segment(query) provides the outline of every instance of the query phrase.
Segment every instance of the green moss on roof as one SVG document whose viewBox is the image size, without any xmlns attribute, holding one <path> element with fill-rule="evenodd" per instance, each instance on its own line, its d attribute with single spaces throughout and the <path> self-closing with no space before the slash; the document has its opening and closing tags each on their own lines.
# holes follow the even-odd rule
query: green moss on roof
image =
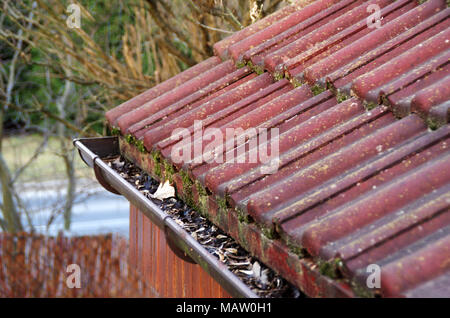
<svg viewBox="0 0 450 318">
<path fill-rule="evenodd" d="M 153 151 L 151 154 L 152 157 L 154 162 L 154 172 L 157 177 L 161 178 L 161 153 L 158 151 Z"/>
<path fill-rule="evenodd" d="M 314 96 L 316 96 L 320 94 L 326 90 L 326 87 L 323 87 L 317 84 L 312 87 L 311 86 L 311 90 Z"/>
<path fill-rule="evenodd" d="M 114 136 L 120 136 L 121 133 L 120 128 L 116 127 L 112 127 L 111 130 L 111 135 Z"/>
<path fill-rule="evenodd" d="M 336 99 L 338 103 L 344 102 L 345 101 L 350 98 L 350 96 L 342 92 L 338 92 L 340 91 L 336 92 Z"/>
<path fill-rule="evenodd" d="M 329 277 L 334 279 L 339 278 L 340 274 L 339 274 L 343 264 L 342 260 L 339 258 L 335 258 L 337 259 L 327 260 L 318 260 L 319 270 L 321 274 Z"/>
</svg>

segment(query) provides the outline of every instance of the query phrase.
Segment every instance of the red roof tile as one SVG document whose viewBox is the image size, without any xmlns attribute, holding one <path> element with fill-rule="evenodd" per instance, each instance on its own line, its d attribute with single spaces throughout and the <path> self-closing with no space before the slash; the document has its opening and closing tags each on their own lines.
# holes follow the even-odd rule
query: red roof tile
<svg viewBox="0 0 450 318">
<path fill-rule="evenodd" d="M 203 62 L 108 112 L 106 116 L 111 125 L 143 141 L 147 151 L 159 151 L 164 158 L 196 179 L 215 196 L 226 198 L 230 205 L 262 227 L 278 234 L 282 244 L 301 248 L 316 261 L 341 259 L 344 279 L 365 286 L 366 266 L 374 263 L 381 266 L 382 274 L 381 294 L 385 296 L 449 296 L 450 180 L 449 160 L 450 114 L 449 66 L 450 50 L 450 10 L 444 0 L 430 0 L 420 5 L 413 0 L 340 0 L 319 0 L 309 4 L 305 2 L 287 7 L 214 45 L 216 56 Z M 224 132 L 226 128 L 279 128 L 279 168 L 275 174 L 263 174 L 261 161 L 253 163 L 212 163 L 197 161 L 201 157 L 191 149 L 192 159 L 181 163 L 173 162 L 172 154 L 177 142 L 170 138 L 173 130 L 186 127 L 194 139 L 195 120 L 202 120 L 203 128 L 216 127 Z M 367 9 L 372 3 L 381 9 L 381 28 L 369 27 L 367 20 L 371 13 Z M 264 143 L 251 137 L 246 141 L 245 156 L 249 156 L 253 148 Z M 223 154 L 238 153 L 235 144 Z M 432 131 L 426 124 L 441 128 Z M 236 68 L 243 63 L 248 63 L 244 68 Z"/>
<path fill-rule="evenodd" d="M 222 58 L 223 60 L 227 59 L 229 55 L 228 51 L 230 46 L 247 38 L 256 33 L 261 31 L 275 23 L 292 14 L 296 12 L 314 0 L 303 0 L 301 1 L 296 1 L 293 5 L 287 6 L 279 10 L 267 17 L 232 35 L 219 42 L 214 45 L 214 53 L 218 56 Z"/>
<path fill-rule="evenodd" d="M 158 85 L 146 91 L 113 109 L 107 112 L 106 115 L 107 120 L 113 125 L 117 125 L 117 119 L 121 116 L 130 112 L 148 102 L 166 93 L 183 84 L 190 79 L 212 68 L 220 63 L 220 59 L 214 56 L 192 67 L 181 73 Z"/>
</svg>

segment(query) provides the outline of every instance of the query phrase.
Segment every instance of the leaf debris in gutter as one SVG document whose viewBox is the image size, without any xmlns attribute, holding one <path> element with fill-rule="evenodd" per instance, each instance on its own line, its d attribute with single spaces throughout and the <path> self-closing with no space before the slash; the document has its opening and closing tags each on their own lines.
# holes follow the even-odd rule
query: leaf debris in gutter
<svg viewBox="0 0 450 318">
<path fill-rule="evenodd" d="M 121 157 L 119 157 L 114 160 L 108 162 L 109 166 L 115 170 L 126 180 L 149 199 L 159 206 L 162 210 L 173 218 L 177 224 L 185 230 L 209 252 L 215 256 L 223 263 L 240 279 L 252 289 L 259 297 L 276 298 L 285 297 L 296 298 L 305 296 L 299 290 L 277 274 L 271 269 L 263 264 L 253 257 L 245 250 L 232 238 L 182 201 L 174 196 L 174 189 L 167 181 L 161 184 L 132 163 Z"/>
</svg>

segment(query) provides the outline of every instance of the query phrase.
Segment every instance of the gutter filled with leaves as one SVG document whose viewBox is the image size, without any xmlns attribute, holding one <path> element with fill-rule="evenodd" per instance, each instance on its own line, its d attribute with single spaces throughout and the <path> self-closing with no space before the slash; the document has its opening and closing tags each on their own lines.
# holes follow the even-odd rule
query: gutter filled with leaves
<svg viewBox="0 0 450 318">
<path fill-rule="evenodd" d="M 161 184 L 132 163 L 127 161 L 120 156 L 117 138 L 111 137 L 103 138 L 88 138 L 74 140 L 74 145 L 79 149 L 81 157 L 89 166 L 93 167 L 98 180 L 107 190 L 123 195 L 158 226 L 166 231 L 171 248 L 174 244 L 189 258 L 198 263 L 234 297 L 298 297 L 302 295 L 299 290 L 277 275 L 274 271 L 258 261 L 247 252 L 229 236 L 197 212 L 175 197 L 175 191 L 168 181 Z"/>
</svg>

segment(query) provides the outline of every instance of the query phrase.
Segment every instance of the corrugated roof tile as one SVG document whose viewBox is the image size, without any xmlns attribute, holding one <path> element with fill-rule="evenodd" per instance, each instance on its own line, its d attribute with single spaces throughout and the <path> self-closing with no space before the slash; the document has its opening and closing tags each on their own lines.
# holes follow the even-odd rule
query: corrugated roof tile
<svg viewBox="0 0 450 318">
<path fill-rule="evenodd" d="M 145 133 L 144 138 L 144 143 L 147 149 L 151 149 L 156 143 L 170 136 L 174 129 L 179 128 L 186 128 L 193 124 L 195 120 L 203 120 L 209 115 L 214 113 L 237 102 L 246 97 L 256 92 L 270 84 L 272 80 L 269 74 L 266 73 L 261 75 L 252 74 L 243 79 L 243 83 L 195 108 L 191 109 L 185 113 L 178 116 L 174 116 L 171 120 L 163 124 L 159 122 Z"/>
<path fill-rule="evenodd" d="M 430 72 L 434 68 L 438 67 L 448 60 L 450 52 L 446 50 L 450 49 L 450 42 L 445 40 L 450 37 L 450 29 L 447 29 L 428 39 L 409 50 L 359 77 L 353 82 L 352 90 L 357 96 L 370 101 L 377 101 L 379 97 L 379 93 L 378 89 L 408 72 L 419 76 L 423 74 L 422 72 Z M 420 68 L 425 69 L 420 71 Z"/>
<path fill-rule="evenodd" d="M 271 66 L 267 65 L 264 65 L 264 60 L 270 53 L 276 52 L 280 49 L 284 49 L 287 45 L 304 36 L 309 32 L 314 31 L 323 26 L 334 19 L 344 20 L 341 22 L 348 26 L 348 22 L 341 18 L 342 14 L 347 12 L 360 5 L 363 1 L 347 0 L 343 0 L 332 5 L 325 9 L 321 10 L 312 16 L 308 16 L 305 20 L 301 22 L 281 33 L 259 44 L 245 52 L 239 62 L 251 62 L 254 66 L 258 66 L 262 69 L 266 66 L 267 70 Z M 283 60 L 281 52 L 276 54 L 279 56 L 281 61 Z"/>
<path fill-rule="evenodd" d="M 134 124 L 144 119 L 148 116 L 158 111 L 203 88 L 212 82 L 220 79 L 232 72 L 236 70 L 232 62 L 230 61 L 226 61 L 211 68 L 207 71 L 203 72 L 173 89 L 168 91 L 136 108 L 129 112 L 125 113 L 118 118 L 116 124 L 122 132 L 127 133 L 129 127 Z"/>
<path fill-rule="evenodd" d="M 450 100 L 450 74 L 444 78 L 438 81 L 427 87 L 422 89 L 416 93 L 411 103 L 411 110 L 419 113 L 423 113 L 427 114 L 434 106 L 439 105 L 449 100 Z M 447 63 L 450 59 L 450 49 L 446 55 Z"/>
<path fill-rule="evenodd" d="M 148 90 L 142 93 L 109 111 L 105 115 L 107 119 L 112 126 L 115 126 L 117 118 L 141 106 L 147 102 L 152 100 L 183 84 L 194 77 L 216 66 L 221 62 L 219 58 L 214 56 L 196 65 Z"/>
<path fill-rule="evenodd" d="M 265 18 L 260 20 L 253 24 L 218 42 L 214 46 L 214 53 L 220 57 L 224 60 L 230 57 L 228 51 L 230 46 L 260 31 L 291 14 L 296 12 L 312 2 L 314 0 L 303 0 L 301 1 L 297 1 L 292 4 L 281 9 L 277 11 Z"/>
<path fill-rule="evenodd" d="M 409 11 L 395 19 L 387 23 L 384 28 L 376 29 L 370 33 L 360 38 L 353 43 L 341 49 L 330 56 L 316 63 L 305 70 L 305 80 L 311 83 L 314 83 L 321 78 L 358 58 L 362 55 L 375 49 L 387 42 L 395 39 L 398 37 L 404 38 L 403 34 L 405 30 L 409 30 L 431 16 L 437 11 L 436 6 L 428 6 L 426 7 L 417 7 Z M 441 5 L 437 8 L 441 9 Z"/>
<path fill-rule="evenodd" d="M 377 4 L 381 9 L 392 2 L 388 0 L 375 0 L 367 3 L 360 1 L 355 3 L 357 6 L 346 12 L 342 12 L 336 19 L 332 16 L 326 18 L 327 23 L 312 32 L 307 33 L 295 41 L 272 53 L 266 56 L 264 60 L 264 65 L 269 71 L 273 72 L 277 71 L 290 70 L 301 64 L 314 54 L 318 54 L 322 51 L 328 48 L 324 45 L 319 44 L 323 42 L 330 46 L 338 43 L 350 35 L 363 29 L 367 23 L 366 19 L 370 15 L 366 8 L 370 4 Z M 330 37 L 337 40 L 334 42 L 330 41 Z"/>
<path fill-rule="evenodd" d="M 268 26 L 262 30 L 234 44 L 229 47 L 229 54 L 235 61 L 242 60 L 241 55 L 248 50 L 272 38 L 277 35 L 282 33 L 290 28 L 295 26 L 302 22 L 311 16 L 320 12 L 331 6 L 340 0 L 319 0 L 313 2 L 302 10 L 298 10 Z"/>
</svg>

